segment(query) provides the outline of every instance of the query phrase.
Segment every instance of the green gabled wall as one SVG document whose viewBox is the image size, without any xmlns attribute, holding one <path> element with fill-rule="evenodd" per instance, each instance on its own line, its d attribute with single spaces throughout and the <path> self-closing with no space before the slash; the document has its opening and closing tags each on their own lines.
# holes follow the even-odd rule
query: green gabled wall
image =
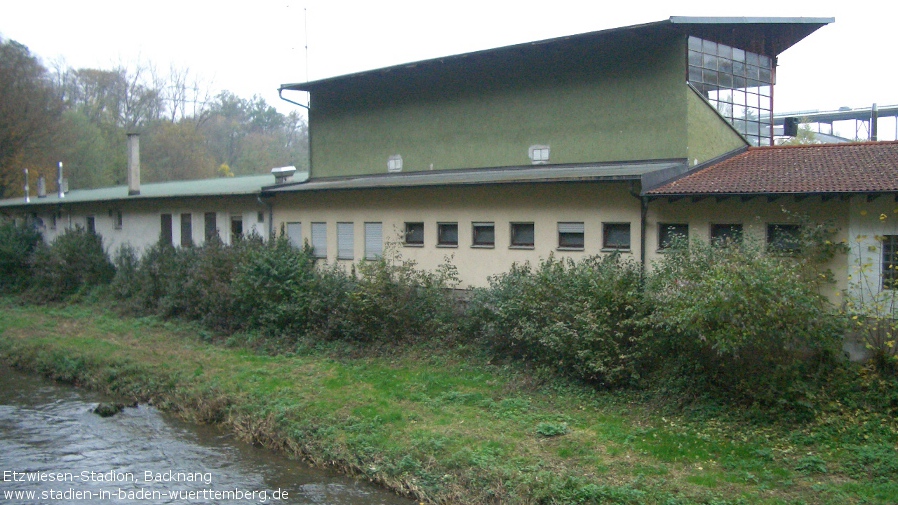
<svg viewBox="0 0 898 505">
<path fill-rule="evenodd" d="M 699 164 L 748 145 L 744 138 L 715 110 L 711 104 L 700 96 L 697 92 L 687 85 L 685 89 L 688 109 L 688 149 L 686 157 L 690 165 Z"/>
<path fill-rule="evenodd" d="M 551 164 L 682 158 L 687 156 L 687 101 L 685 97 L 685 37 L 670 36 L 661 40 L 643 41 L 635 38 L 557 53 L 549 53 L 538 59 L 521 58 L 511 61 L 480 62 L 438 75 L 410 74 L 342 83 L 312 93 L 310 120 L 312 144 L 312 178 L 387 173 L 387 158 L 398 153 L 403 157 L 403 172 L 434 170 L 529 165 L 528 146 L 542 144 L 551 146 Z"/>
</svg>

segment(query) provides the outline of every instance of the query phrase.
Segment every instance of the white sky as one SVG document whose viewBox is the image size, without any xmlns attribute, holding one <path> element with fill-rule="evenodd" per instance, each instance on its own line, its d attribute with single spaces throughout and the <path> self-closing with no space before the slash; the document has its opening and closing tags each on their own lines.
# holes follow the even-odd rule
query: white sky
<svg viewBox="0 0 898 505">
<path fill-rule="evenodd" d="M 815 32 L 780 56 L 775 97 L 776 112 L 814 109 L 831 110 L 843 106 L 898 105 L 898 65 L 896 61 L 898 2 L 881 0 L 759 1 L 655 1 L 524 0 L 497 2 L 488 0 L 416 1 L 263 0 L 239 1 L 177 0 L 105 1 L 0 0 L 0 35 L 24 44 L 47 64 L 62 56 L 69 67 L 111 68 L 118 63 L 151 62 L 164 71 L 171 65 L 189 68 L 216 90 L 227 89 L 246 99 L 257 93 L 283 113 L 297 108 L 277 98 L 279 84 L 304 81 L 313 80 L 385 66 L 571 34 L 663 20 L 673 16 L 775 16 L 836 17 L 836 22 Z"/>
</svg>

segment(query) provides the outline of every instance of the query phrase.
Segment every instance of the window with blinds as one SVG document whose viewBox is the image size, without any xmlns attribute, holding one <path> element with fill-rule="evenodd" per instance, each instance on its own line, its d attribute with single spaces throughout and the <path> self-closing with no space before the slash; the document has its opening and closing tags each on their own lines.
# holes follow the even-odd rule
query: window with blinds
<svg viewBox="0 0 898 505">
<path fill-rule="evenodd" d="M 585 246 L 585 231 L 583 222 L 558 222 L 558 245 L 559 249 L 576 250 L 583 250 Z"/>
<path fill-rule="evenodd" d="M 338 244 L 337 259 L 344 260 L 350 260 L 354 259 L 354 227 L 352 222 L 339 222 L 337 225 L 337 236 Z"/>
<path fill-rule="evenodd" d="M 327 227 L 326 223 L 319 222 L 311 224 L 311 235 L 313 254 L 316 258 L 327 258 Z"/>
<path fill-rule="evenodd" d="M 364 224 L 365 246 L 365 260 L 373 260 L 382 256 L 383 252 L 383 242 L 382 223 L 378 222 L 369 222 Z"/>
</svg>

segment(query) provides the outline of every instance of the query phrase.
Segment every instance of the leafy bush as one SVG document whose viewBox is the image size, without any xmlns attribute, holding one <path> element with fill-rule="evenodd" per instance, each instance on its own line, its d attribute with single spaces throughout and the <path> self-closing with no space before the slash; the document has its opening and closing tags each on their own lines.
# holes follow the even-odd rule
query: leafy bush
<svg viewBox="0 0 898 505">
<path fill-rule="evenodd" d="M 31 256 L 42 241 L 42 235 L 37 229 L 29 225 L 19 225 L 12 221 L 0 222 L 0 289 L 7 293 L 18 292 L 26 288 L 31 276 Z"/>
<path fill-rule="evenodd" d="M 59 301 L 77 292 L 108 284 L 115 275 L 115 269 L 104 249 L 101 236 L 79 226 L 66 230 L 49 245 L 39 244 L 33 255 L 33 282 L 28 296 L 35 301 Z"/>
<path fill-rule="evenodd" d="M 743 402 L 794 407 L 803 401 L 803 386 L 813 363 L 825 363 L 839 352 L 843 326 L 826 299 L 819 294 L 815 282 L 810 280 L 805 267 L 788 256 L 769 254 L 755 244 L 720 247 L 699 242 L 669 251 L 653 271 L 648 284 L 648 295 L 654 308 L 652 318 L 654 335 L 652 347 L 657 364 L 681 364 L 672 373 L 698 375 L 705 390 L 721 393 L 729 399 Z"/>
<path fill-rule="evenodd" d="M 611 255 L 601 258 L 595 257 L 577 261 L 550 257 L 534 268 L 527 264 L 515 264 L 508 273 L 490 279 L 490 288 L 478 290 L 471 304 L 470 313 L 474 320 L 474 326 L 486 343 L 501 353 L 540 362 L 582 379 L 609 387 L 631 384 L 638 376 L 638 366 L 642 349 L 640 326 L 647 312 L 641 285 L 641 269 L 636 262 Z"/>
<path fill-rule="evenodd" d="M 266 245 L 247 248 L 246 254 L 236 267 L 233 280 L 233 292 L 235 300 L 235 310 L 248 327 L 260 329 L 269 334 L 302 334 L 311 329 L 320 318 L 315 316 L 326 308 L 321 299 L 314 258 L 309 248 L 296 249 L 284 235 Z"/>
<path fill-rule="evenodd" d="M 430 341 L 453 335 L 457 321 L 456 304 L 450 292 L 457 282 L 456 270 L 448 262 L 434 272 L 428 272 L 417 269 L 414 262 L 406 261 L 387 251 L 387 255 L 375 260 L 363 262 L 348 275 L 339 269 L 326 269 L 321 272 L 321 291 L 332 302 L 327 323 L 322 327 L 328 337 L 360 342 L 378 342 L 385 343 L 426 339 Z"/>
</svg>

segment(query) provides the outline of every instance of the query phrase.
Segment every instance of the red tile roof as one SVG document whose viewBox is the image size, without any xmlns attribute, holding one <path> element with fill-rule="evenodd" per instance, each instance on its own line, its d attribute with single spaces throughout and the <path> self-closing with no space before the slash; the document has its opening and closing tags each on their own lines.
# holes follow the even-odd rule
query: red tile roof
<svg viewBox="0 0 898 505">
<path fill-rule="evenodd" d="M 898 192 L 898 141 L 789 146 L 751 147 L 744 152 L 645 193 L 662 196 L 676 195 L 729 194 L 861 193 Z"/>
</svg>

